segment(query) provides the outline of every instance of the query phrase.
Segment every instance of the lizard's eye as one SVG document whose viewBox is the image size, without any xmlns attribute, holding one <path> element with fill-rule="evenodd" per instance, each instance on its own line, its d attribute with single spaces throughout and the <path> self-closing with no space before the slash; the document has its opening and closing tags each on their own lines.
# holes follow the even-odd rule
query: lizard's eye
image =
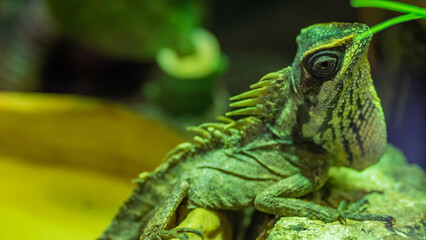
<svg viewBox="0 0 426 240">
<path fill-rule="evenodd" d="M 342 53 L 338 51 L 322 51 L 311 56 L 308 61 L 308 68 L 309 72 L 315 76 L 324 80 L 328 80 L 335 76 L 339 69 L 340 69 Z"/>
</svg>

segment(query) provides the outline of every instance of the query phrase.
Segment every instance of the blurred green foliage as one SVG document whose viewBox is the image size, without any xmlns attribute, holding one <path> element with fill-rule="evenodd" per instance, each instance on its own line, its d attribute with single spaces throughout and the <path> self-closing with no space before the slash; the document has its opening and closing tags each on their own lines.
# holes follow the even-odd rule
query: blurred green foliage
<svg viewBox="0 0 426 240">
<path fill-rule="evenodd" d="M 181 0 L 157 0 L 153 1 L 149 0 L 130 1 L 116 0 L 63 0 L 59 1 L 48 0 L 48 4 L 52 14 L 57 22 L 58 26 L 66 36 L 89 45 L 95 48 L 113 55 L 137 59 L 154 59 L 158 50 L 165 47 L 170 47 L 182 54 L 191 53 L 192 49 L 189 39 L 190 34 L 201 22 L 201 10 L 203 1 Z"/>
</svg>

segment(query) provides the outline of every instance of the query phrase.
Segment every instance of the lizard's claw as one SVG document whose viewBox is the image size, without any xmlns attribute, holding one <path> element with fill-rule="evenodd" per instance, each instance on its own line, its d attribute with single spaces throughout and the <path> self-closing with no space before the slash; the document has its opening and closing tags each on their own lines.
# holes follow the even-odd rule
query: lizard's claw
<svg viewBox="0 0 426 240">
<path fill-rule="evenodd" d="M 188 240 L 190 239 L 187 233 L 192 233 L 197 235 L 202 239 L 204 239 L 204 236 L 201 230 L 190 228 L 173 228 L 175 229 L 165 230 L 161 230 L 156 238 L 156 239 L 161 240 L 166 240 L 176 238 L 182 240 Z"/>
<path fill-rule="evenodd" d="M 386 222 L 388 225 L 393 226 L 393 225 L 396 221 L 395 220 L 392 216 L 364 213 L 367 208 L 368 203 L 368 199 L 361 199 L 361 200 L 351 205 L 348 205 L 345 200 L 341 202 L 337 210 L 341 213 L 340 214 L 338 218 L 339 222 L 343 224 L 346 224 L 346 219 L 350 219 L 360 221 L 379 221 Z"/>
<path fill-rule="evenodd" d="M 365 211 L 366 210 L 369 203 L 367 199 L 364 198 L 349 206 L 347 209 L 348 212 L 359 213 L 361 213 Z"/>
</svg>

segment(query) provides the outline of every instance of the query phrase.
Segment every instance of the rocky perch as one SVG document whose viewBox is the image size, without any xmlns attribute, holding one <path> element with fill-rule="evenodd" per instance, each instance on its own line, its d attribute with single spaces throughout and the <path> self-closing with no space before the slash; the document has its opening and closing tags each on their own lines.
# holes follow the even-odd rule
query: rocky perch
<svg viewBox="0 0 426 240">
<path fill-rule="evenodd" d="M 326 186 L 321 191 L 309 196 L 310 200 L 326 205 L 337 207 L 341 199 L 350 202 L 355 202 L 363 197 L 369 200 L 367 212 L 376 214 L 389 215 L 396 219 L 396 223 L 392 226 L 383 222 L 367 221 L 362 222 L 349 220 L 344 224 L 337 222 L 329 223 L 297 217 L 282 217 L 274 224 L 272 228 L 264 232 L 263 236 L 256 239 L 280 240 L 289 239 L 313 239 L 317 240 L 324 239 L 343 239 L 347 240 L 364 239 L 426 239 L 425 229 L 426 201 L 426 172 L 417 165 L 408 164 L 403 154 L 393 146 L 388 146 L 386 153 L 378 163 L 360 172 L 347 168 L 332 168 L 329 174 L 330 178 Z"/>
</svg>

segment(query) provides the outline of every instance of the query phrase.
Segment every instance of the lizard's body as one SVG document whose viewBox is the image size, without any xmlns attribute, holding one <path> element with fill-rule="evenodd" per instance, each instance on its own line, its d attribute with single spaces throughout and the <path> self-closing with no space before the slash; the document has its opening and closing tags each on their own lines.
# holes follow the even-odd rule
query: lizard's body
<svg viewBox="0 0 426 240">
<path fill-rule="evenodd" d="M 366 53 L 371 36 L 360 40 L 353 39 L 357 34 L 370 30 L 364 24 L 331 23 L 314 25 L 303 30 L 298 38 L 299 50 L 292 66 L 267 75 L 250 88 L 254 89 L 230 99 L 236 101 L 231 107 L 241 107 L 226 116 L 249 115 L 236 121 L 222 118 L 225 123 L 207 123 L 191 129 L 201 135 L 194 138 L 194 142 L 181 144 L 169 153 L 164 163 L 152 173 L 143 175 L 139 181 L 139 185 L 100 239 L 150 239 L 156 237 L 166 226 L 182 200 L 187 199 L 189 208 L 199 207 L 216 209 L 237 210 L 252 206 L 261 211 L 281 216 L 302 216 L 330 222 L 346 217 L 356 219 L 363 219 L 348 212 L 344 217 L 339 210 L 296 199 L 322 187 L 326 181 L 329 166 L 349 166 L 359 170 L 377 162 L 383 153 L 386 145 L 386 129 L 380 104 L 372 84 Z"/>
</svg>

